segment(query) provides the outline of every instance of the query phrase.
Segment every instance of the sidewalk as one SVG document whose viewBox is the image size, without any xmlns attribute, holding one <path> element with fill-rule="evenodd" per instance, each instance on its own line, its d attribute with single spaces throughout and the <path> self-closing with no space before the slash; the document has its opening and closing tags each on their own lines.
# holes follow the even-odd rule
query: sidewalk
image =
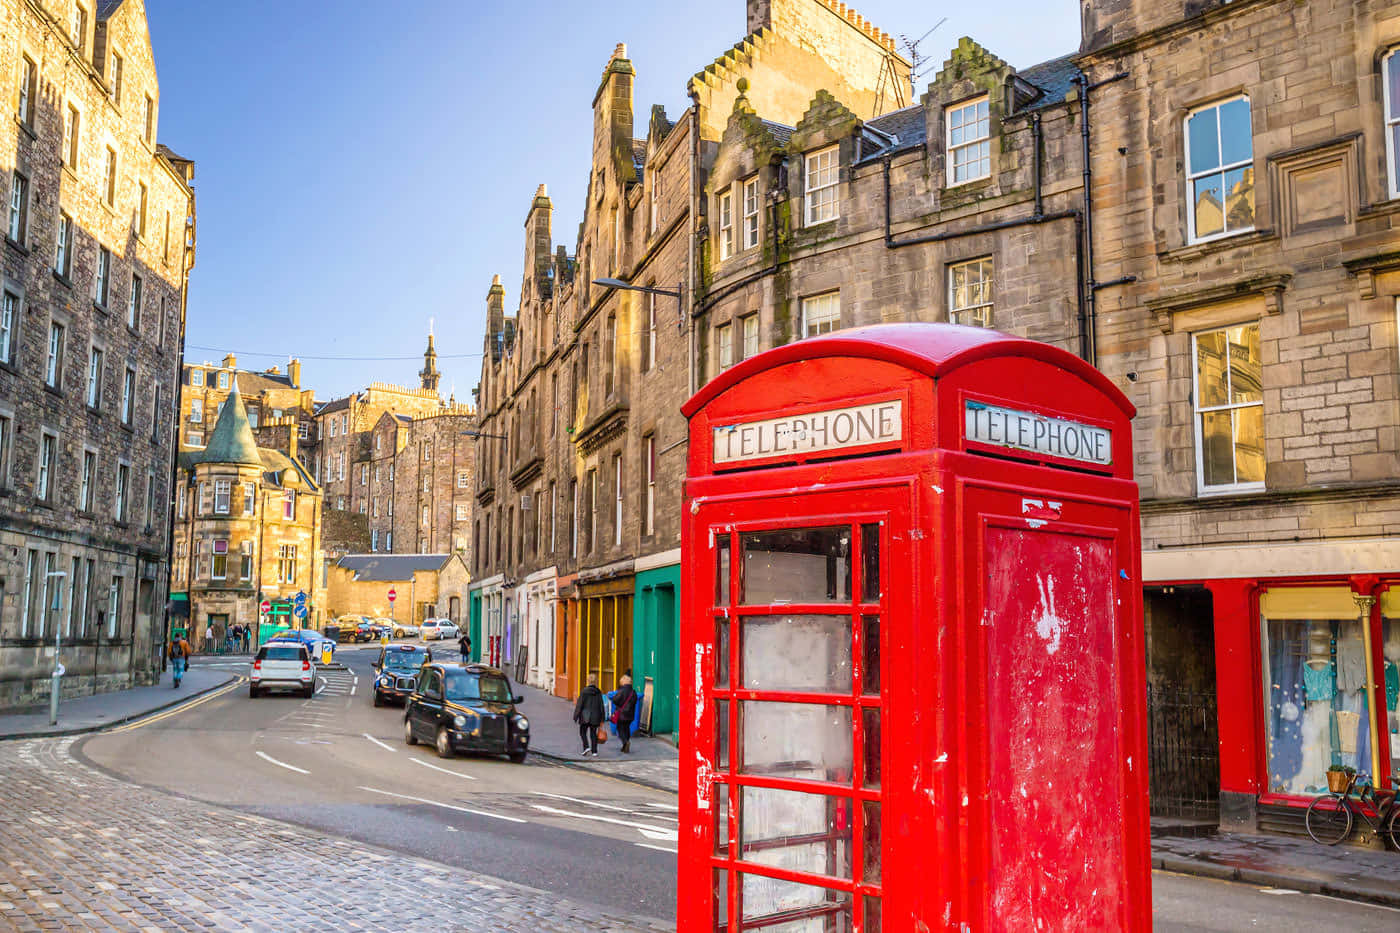
<svg viewBox="0 0 1400 933">
<path fill-rule="evenodd" d="M 647 736 L 634 735 L 630 742 L 631 754 L 622 754 L 617 736 L 611 732 L 607 742 L 599 745 L 597 758 L 581 756 L 582 745 L 577 724 L 572 721 L 573 703 L 553 696 L 542 690 L 517 683 L 517 687 L 525 698 L 519 709 L 530 720 L 531 752 L 560 763 L 673 793 L 678 790 L 678 752 L 676 747 L 665 741 Z"/>
<path fill-rule="evenodd" d="M 61 700 L 58 725 L 49 725 L 48 706 L 11 713 L 0 713 L 0 740 L 43 737 L 96 731 L 152 713 L 218 688 L 232 681 L 238 675 L 232 671 L 204 668 L 196 663 L 186 674 L 179 689 L 174 689 L 170 673 L 166 671 L 159 684 L 81 697 L 65 697 Z"/>
</svg>

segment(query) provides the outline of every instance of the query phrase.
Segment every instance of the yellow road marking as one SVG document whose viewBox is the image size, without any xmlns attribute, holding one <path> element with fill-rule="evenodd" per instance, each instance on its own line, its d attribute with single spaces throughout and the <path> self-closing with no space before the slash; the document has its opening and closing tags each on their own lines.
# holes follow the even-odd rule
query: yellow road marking
<svg viewBox="0 0 1400 933">
<path fill-rule="evenodd" d="M 246 683 L 247 677 L 239 676 L 234 681 L 203 696 L 159 714 L 150 716 L 106 731 L 110 733 L 130 731 L 168 718 L 214 699 Z"/>
</svg>

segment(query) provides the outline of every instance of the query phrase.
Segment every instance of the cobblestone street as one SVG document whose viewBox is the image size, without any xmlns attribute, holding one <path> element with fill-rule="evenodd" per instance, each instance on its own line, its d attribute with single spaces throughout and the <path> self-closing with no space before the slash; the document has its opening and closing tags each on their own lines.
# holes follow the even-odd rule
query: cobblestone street
<svg viewBox="0 0 1400 933">
<path fill-rule="evenodd" d="M 42 739 L 5 744 L 0 763 L 0 930 L 405 930 L 430 928 L 471 931 L 655 931 L 671 929 L 669 924 L 604 913 L 543 892 L 258 817 L 241 814 L 120 782 L 72 758 L 72 739 Z"/>
</svg>

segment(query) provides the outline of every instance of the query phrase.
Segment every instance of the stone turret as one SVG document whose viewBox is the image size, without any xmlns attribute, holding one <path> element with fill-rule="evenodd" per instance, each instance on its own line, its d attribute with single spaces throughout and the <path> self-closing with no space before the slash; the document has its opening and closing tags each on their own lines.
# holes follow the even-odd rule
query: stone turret
<svg viewBox="0 0 1400 933">
<path fill-rule="evenodd" d="M 427 347 L 424 353 L 424 367 L 419 373 L 422 390 L 437 391 L 440 378 L 440 374 L 436 366 L 437 355 L 434 346 L 434 337 L 430 330 Z"/>
<path fill-rule="evenodd" d="M 214 429 L 204 450 L 199 453 L 198 462 L 205 463 L 238 464 L 261 467 L 262 462 L 256 441 L 248 419 L 246 408 L 237 388 L 236 377 L 220 412 Z"/>
</svg>

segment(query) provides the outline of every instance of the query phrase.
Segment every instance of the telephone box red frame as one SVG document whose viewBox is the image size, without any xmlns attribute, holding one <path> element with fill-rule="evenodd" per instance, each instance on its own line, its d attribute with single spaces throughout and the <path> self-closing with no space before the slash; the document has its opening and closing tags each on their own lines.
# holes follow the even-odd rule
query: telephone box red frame
<svg viewBox="0 0 1400 933">
<path fill-rule="evenodd" d="M 1101 372 L 1059 348 L 977 328 L 912 324 L 871 327 L 800 341 L 747 359 L 710 382 L 682 407 L 690 429 L 684 515 L 678 931 L 1145 931 L 1151 927 L 1144 658 L 1137 487 L 1132 477 L 1131 403 Z M 764 621 L 807 613 L 826 612 L 816 623 L 836 633 L 830 686 L 763 684 L 766 669 L 802 663 L 761 655 Z M 843 544 L 828 551 L 826 601 L 745 600 L 744 586 L 784 585 L 769 543 L 832 528 Z M 819 449 L 815 423 L 831 428 L 831 411 L 888 412 L 898 403 L 898 424 Z M 1025 443 L 1026 426 L 1047 436 L 1056 424 L 1103 444 L 1094 463 Z M 987 405 L 1006 413 L 1001 428 L 1018 425 L 1015 445 L 975 420 Z"/>
</svg>

